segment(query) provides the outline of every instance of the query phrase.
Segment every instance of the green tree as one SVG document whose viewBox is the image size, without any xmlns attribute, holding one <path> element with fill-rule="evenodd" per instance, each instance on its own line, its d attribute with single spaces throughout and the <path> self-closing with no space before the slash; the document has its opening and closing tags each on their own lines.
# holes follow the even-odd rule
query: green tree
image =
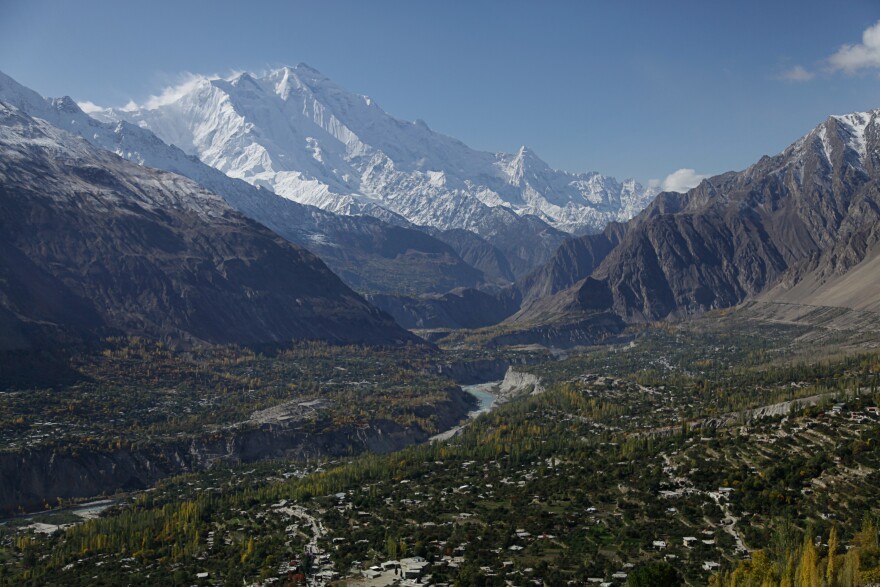
<svg viewBox="0 0 880 587">
<path fill-rule="evenodd" d="M 628 576 L 628 587 L 680 587 L 683 582 L 681 575 L 675 568 L 665 561 L 661 561 L 652 563 L 639 567 Z"/>
</svg>

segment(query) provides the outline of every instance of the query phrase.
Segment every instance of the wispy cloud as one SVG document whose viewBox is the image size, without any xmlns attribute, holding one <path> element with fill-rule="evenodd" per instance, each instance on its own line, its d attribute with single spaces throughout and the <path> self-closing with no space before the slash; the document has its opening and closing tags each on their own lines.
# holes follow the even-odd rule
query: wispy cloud
<svg viewBox="0 0 880 587">
<path fill-rule="evenodd" d="M 148 109 L 153 109 L 176 102 L 182 97 L 190 92 L 201 83 L 210 79 L 215 79 L 219 76 L 207 76 L 185 73 L 181 82 L 177 84 L 167 87 L 158 95 L 151 96 L 144 102 L 143 106 Z"/>
<path fill-rule="evenodd" d="M 880 20 L 878 22 L 864 31 L 862 35 L 862 42 L 854 45 L 844 44 L 832 55 L 828 58 L 828 62 L 833 70 L 853 74 L 863 69 L 880 68 Z"/>
<path fill-rule="evenodd" d="M 103 111 L 104 108 L 90 101 L 80 101 L 76 104 L 87 114 L 92 114 Z"/>
<path fill-rule="evenodd" d="M 777 79 L 794 82 L 804 82 L 812 80 L 815 76 L 814 72 L 808 70 L 801 65 L 796 65 L 786 70 L 777 75 Z"/>
<path fill-rule="evenodd" d="M 694 169 L 686 168 L 682 168 L 668 175 L 663 181 L 660 186 L 663 191 L 685 192 L 692 188 L 697 186 L 702 180 L 707 178 L 708 175 L 697 174 Z"/>
</svg>

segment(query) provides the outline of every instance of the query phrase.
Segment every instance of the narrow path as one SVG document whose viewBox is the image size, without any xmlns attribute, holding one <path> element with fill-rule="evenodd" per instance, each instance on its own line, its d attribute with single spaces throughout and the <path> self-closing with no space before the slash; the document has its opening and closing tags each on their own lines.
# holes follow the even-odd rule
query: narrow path
<svg viewBox="0 0 880 587">
<path fill-rule="evenodd" d="M 312 535 L 306 547 L 310 553 L 318 553 L 318 540 L 326 535 L 326 530 L 321 522 L 301 506 L 290 506 L 288 507 L 280 508 L 280 511 L 289 515 L 303 520 L 311 527 Z"/>
<path fill-rule="evenodd" d="M 733 537 L 737 545 L 739 551 L 746 553 L 751 552 L 746 546 L 743 538 L 737 529 L 737 525 L 740 519 L 732 514 L 730 510 L 729 505 L 726 500 L 721 500 L 722 496 L 720 492 L 706 492 L 709 495 L 722 511 L 724 515 L 721 526 L 725 532 Z"/>
</svg>

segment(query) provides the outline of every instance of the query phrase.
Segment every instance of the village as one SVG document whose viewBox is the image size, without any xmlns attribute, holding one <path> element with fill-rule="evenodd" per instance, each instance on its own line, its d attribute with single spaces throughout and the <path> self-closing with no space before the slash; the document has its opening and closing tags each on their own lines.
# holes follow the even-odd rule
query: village
<svg viewBox="0 0 880 587">
<path fill-rule="evenodd" d="M 628 574 L 648 557 L 659 557 L 695 577 L 706 577 L 734 561 L 749 557 L 756 529 L 768 513 L 744 509 L 753 499 L 740 473 L 764 478 L 779 451 L 812 455 L 879 429 L 878 409 L 855 395 L 819 410 L 813 401 L 798 406 L 802 412 L 781 416 L 765 412 L 762 418 L 722 429 L 697 430 L 670 450 L 660 450 L 655 461 L 643 464 L 648 474 L 642 484 L 621 483 L 613 472 L 606 474 L 574 461 L 552 457 L 511 469 L 502 459 L 424 463 L 411 478 L 365 485 L 318 500 L 324 507 L 310 512 L 281 503 L 273 505 L 272 515 L 287 514 L 310 526 L 310 574 L 297 573 L 303 567 L 281 566 L 278 575 L 253 585 L 271 585 L 296 579 L 310 584 L 387 585 L 448 585 L 465 570 L 508 585 L 542 584 L 547 568 L 540 563 L 550 552 L 560 557 L 578 541 L 595 541 L 594 564 L 584 567 L 583 582 L 606 587 L 626 584 Z M 852 477 L 843 456 L 830 456 L 831 465 L 818 475 L 785 491 L 784 499 L 811 502 L 819 490 L 859 479 L 866 484 L 877 478 L 877 468 Z M 846 520 L 846 504 L 839 504 L 840 510 L 820 511 L 821 518 Z M 619 470 L 632 470 L 633 462 L 608 463 Z M 602 545 L 616 544 L 614 555 Z M 737 450 L 749 440 L 749 451 Z"/>
<path fill-rule="evenodd" d="M 0 539 L 13 555 L 0 562 L 0 570 L 22 561 L 39 534 L 73 549 L 63 567 L 80 575 L 131 577 L 130 582 L 148 583 L 160 576 L 199 586 L 235 583 L 257 586 L 280 585 L 576 585 L 623 586 L 649 564 L 663 563 L 676 570 L 687 584 L 706 584 L 711 576 L 732 569 L 772 540 L 782 518 L 812 531 L 818 549 L 828 548 L 832 526 L 851 533 L 875 507 L 880 465 L 875 446 L 880 440 L 880 417 L 873 371 L 831 365 L 808 380 L 797 370 L 785 371 L 783 378 L 768 372 L 723 393 L 681 377 L 677 361 L 659 358 L 663 373 L 630 377 L 598 375 L 575 362 L 534 368 L 526 387 L 499 400 L 491 385 L 469 421 L 451 436 L 388 454 L 223 466 L 166 480 L 149 490 L 119 497 L 103 515 L 89 520 L 22 518 L 0 526 Z M 115 528 L 113 536 L 139 535 L 158 520 L 164 520 L 151 535 L 161 539 L 139 539 L 116 556 L 104 550 L 103 528 Z M 255 413 L 266 421 L 308 416 L 319 405 L 306 400 Z M 166 529 L 175 529 L 173 545 L 162 542 Z"/>
</svg>

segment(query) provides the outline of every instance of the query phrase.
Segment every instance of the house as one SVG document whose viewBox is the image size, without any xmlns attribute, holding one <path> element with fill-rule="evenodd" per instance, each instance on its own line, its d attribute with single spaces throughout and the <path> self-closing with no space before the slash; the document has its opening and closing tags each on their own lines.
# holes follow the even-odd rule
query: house
<svg viewBox="0 0 880 587">
<path fill-rule="evenodd" d="M 652 542 L 652 546 L 657 549 L 664 549 L 667 547 L 667 543 L 665 541 L 661 540 L 656 540 Z"/>
<path fill-rule="evenodd" d="M 709 561 L 705 561 L 702 566 L 703 570 L 710 571 L 714 571 L 719 569 L 720 568 L 720 564 L 716 562 Z"/>
<path fill-rule="evenodd" d="M 428 564 L 424 558 L 418 556 L 414 557 L 406 558 L 400 561 L 401 564 L 402 574 L 405 579 L 417 579 L 422 576 Z"/>
<path fill-rule="evenodd" d="M 683 545 L 686 547 L 690 548 L 694 546 L 698 539 L 695 537 L 691 536 L 687 536 L 683 538 Z"/>
</svg>

